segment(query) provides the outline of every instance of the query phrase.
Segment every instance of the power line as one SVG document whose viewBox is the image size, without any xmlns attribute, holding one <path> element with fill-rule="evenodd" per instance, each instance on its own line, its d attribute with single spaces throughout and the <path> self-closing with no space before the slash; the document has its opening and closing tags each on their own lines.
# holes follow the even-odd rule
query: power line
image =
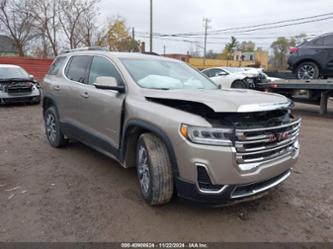
<svg viewBox="0 0 333 249">
<path fill-rule="evenodd" d="M 333 16 L 328 17 L 314 20 L 310 20 L 301 22 L 294 23 L 281 25 L 276 26 L 264 27 L 255 28 L 247 30 L 243 30 L 237 32 L 241 33 L 247 33 L 260 30 L 266 30 L 278 28 L 293 26 L 304 24 L 318 22 L 333 19 Z"/>
<path fill-rule="evenodd" d="M 198 39 L 184 39 L 180 37 L 155 37 L 155 39 L 164 40 L 164 41 L 183 42 L 200 44 L 202 40 Z M 211 41 L 207 41 L 207 44 L 223 44 L 223 41 L 227 41 L 230 40 L 230 37 L 210 37 L 209 40 Z M 262 40 L 264 43 L 265 41 L 266 40 L 275 39 L 278 37 L 276 36 L 272 36 L 270 37 L 252 37 L 248 39 L 251 40 Z M 310 35 L 306 37 L 311 39 L 315 37 L 318 35 Z M 145 39 L 149 38 L 149 36 L 144 36 L 140 35 L 138 36 Z M 284 37 L 288 38 L 291 38 L 297 36 L 295 35 L 291 35 L 287 36 Z M 257 41 L 256 44 L 258 43 Z"/>
<path fill-rule="evenodd" d="M 208 35 L 214 35 L 224 33 L 231 33 L 237 31 L 239 32 L 237 33 L 244 33 L 251 32 L 259 30 L 267 30 L 269 29 L 285 27 L 299 25 L 303 24 L 310 23 L 318 22 L 326 20 L 333 19 L 333 11 L 332 13 L 328 13 L 312 16 L 300 18 L 297 18 L 286 20 L 261 24 L 244 26 L 240 27 L 234 27 L 216 30 L 209 32 Z M 202 36 L 205 34 L 201 32 L 191 32 L 189 33 L 177 33 L 171 34 L 159 33 L 155 33 L 156 36 L 175 37 L 183 37 L 198 36 Z M 324 17 L 326 18 L 315 19 L 313 18 L 317 18 L 319 17 Z M 146 35 L 146 32 L 140 32 L 141 34 L 145 33 Z M 307 20 L 309 19 L 313 19 L 315 20 Z M 276 25 L 278 24 L 284 24 L 282 25 Z"/>
<path fill-rule="evenodd" d="M 312 16 L 307 17 L 290 19 L 278 21 L 277 22 L 273 22 L 262 24 L 245 26 L 241 27 L 229 28 L 217 30 L 213 31 L 215 32 L 227 31 L 234 30 L 240 30 L 244 29 L 255 28 L 260 27 L 273 25 L 285 23 L 300 21 L 310 19 L 312 19 L 325 16 L 329 16 L 333 15 L 333 12 L 329 13 Z"/>
</svg>

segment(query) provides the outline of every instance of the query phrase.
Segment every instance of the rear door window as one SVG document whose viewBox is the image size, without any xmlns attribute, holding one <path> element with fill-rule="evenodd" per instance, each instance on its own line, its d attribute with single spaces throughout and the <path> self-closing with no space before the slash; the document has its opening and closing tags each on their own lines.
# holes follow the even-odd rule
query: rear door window
<svg viewBox="0 0 333 249">
<path fill-rule="evenodd" d="M 88 70 L 90 66 L 92 58 L 92 56 L 81 55 L 79 56 L 75 56 L 71 57 L 70 61 L 66 68 L 66 72 L 65 73 L 68 79 L 78 82 L 87 84 L 88 82 Z"/>
</svg>

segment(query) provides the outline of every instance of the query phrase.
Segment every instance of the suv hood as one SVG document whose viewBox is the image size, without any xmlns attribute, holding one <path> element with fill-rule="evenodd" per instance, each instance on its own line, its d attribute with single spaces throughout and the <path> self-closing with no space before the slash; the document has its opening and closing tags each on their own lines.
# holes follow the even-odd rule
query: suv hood
<svg viewBox="0 0 333 249">
<path fill-rule="evenodd" d="M 201 103 L 209 107 L 215 112 L 219 113 L 251 112 L 269 111 L 272 110 L 289 108 L 292 103 L 290 100 L 283 96 L 270 93 L 265 93 L 252 90 L 234 89 L 212 90 L 190 90 L 186 89 L 176 90 L 162 90 L 144 89 L 144 95 L 147 99 L 154 100 L 168 100 L 183 101 Z"/>
</svg>

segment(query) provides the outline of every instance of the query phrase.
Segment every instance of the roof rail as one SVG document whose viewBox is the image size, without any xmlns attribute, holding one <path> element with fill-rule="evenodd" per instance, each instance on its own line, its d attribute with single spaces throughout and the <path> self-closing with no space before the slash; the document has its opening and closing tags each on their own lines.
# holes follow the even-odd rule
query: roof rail
<svg viewBox="0 0 333 249">
<path fill-rule="evenodd" d="M 62 52 L 62 54 L 67 53 L 75 52 L 86 51 L 108 51 L 107 48 L 103 47 L 96 46 L 92 47 L 86 47 L 71 49 L 66 50 Z"/>
</svg>

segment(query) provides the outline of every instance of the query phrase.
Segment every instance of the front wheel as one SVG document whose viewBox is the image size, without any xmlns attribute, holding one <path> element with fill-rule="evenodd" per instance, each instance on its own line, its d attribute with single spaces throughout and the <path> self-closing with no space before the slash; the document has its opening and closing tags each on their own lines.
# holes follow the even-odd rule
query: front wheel
<svg viewBox="0 0 333 249">
<path fill-rule="evenodd" d="M 311 62 L 304 62 L 297 66 L 296 71 L 296 75 L 297 79 L 308 80 L 314 79 L 318 79 L 320 75 L 319 68 L 315 63 Z"/>
<path fill-rule="evenodd" d="M 174 191 L 173 178 L 171 164 L 169 156 L 168 151 L 164 143 L 156 136 L 150 133 L 145 133 L 140 136 L 138 140 L 137 147 L 137 158 L 136 162 L 137 166 L 137 172 L 141 189 L 142 194 L 146 202 L 152 206 L 156 205 L 160 205 L 168 203 L 171 199 Z"/>
<path fill-rule="evenodd" d="M 50 145 L 57 148 L 62 147 L 67 144 L 68 140 L 65 137 L 60 128 L 58 116 L 55 107 L 49 107 L 45 112 L 44 114 L 45 128 L 46 135 Z"/>
<path fill-rule="evenodd" d="M 245 82 L 244 82 L 240 80 L 237 80 L 233 82 L 231 88 L 245 89 L 248 88 Z"/>
</svg>

